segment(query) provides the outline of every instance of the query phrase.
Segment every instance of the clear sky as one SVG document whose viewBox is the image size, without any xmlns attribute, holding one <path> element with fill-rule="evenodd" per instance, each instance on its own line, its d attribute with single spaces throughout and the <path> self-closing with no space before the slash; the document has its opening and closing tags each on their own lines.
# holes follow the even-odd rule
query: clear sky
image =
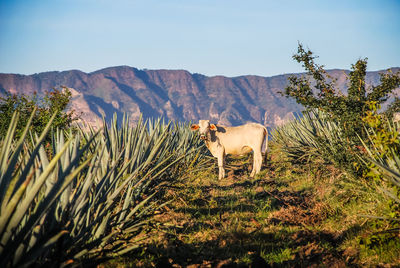
<svg viewBox="0 0 400 268">
<path fill-rule="evenodd" d="M 299 41 L 319 56 L 318 63 L 325 65 L 327 69 L 336 68 L 348 69 L 357 59 L 368 57 L 368 70 L 379 70 L 400 65 L 400 0 L 258 0 L 141 0 L 0 0 L 0 72 L 29 74 L 47 71 L 77 69 L 88 72 L 111 66 L 127 65 L 141 69 L 185 69 L 193 73 L 233 76 L 252 74 L 265 76 L 302 71 L 302 67 L 291 59 Z"/>
</svg>

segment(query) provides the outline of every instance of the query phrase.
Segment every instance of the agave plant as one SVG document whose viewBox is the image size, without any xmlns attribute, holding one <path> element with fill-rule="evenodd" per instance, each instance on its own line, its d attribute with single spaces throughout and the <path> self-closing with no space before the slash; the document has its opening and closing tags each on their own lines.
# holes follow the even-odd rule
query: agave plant
<svg viewBox="0 0 400 268">
<path fill-rule="evenodd" d="M 78 147 L 79 138 L 71 139 L 61 146 L 52 159 L 45 164 L 39 159 L 44 156 L 42 143 L 50 129 L 54 116 L 50 119 L 43 132 L 35 139 L 30 151 L 25 141 L 35 110 L 31 116 L 20 139 L 14 143 L 13 138 L 18 120 L 18 112 L 13 115 L 7 134 L 0 143 L 0 229 L 0 267 L 27 265 L 35 261 L 37 257 L 45 253 L 49 248 L 53 247 L 60 237 L 66 234 L 65 230 L 54 230 L 54 232 L 43 232 L 43 228 L 50 210 L 64 191 L 88 163 L 90 158 L 82 162 L 78 161 L 84 150 L 75 151 L 75 154 L 64 167 L 65 173 L 54 175 L 60 160 L 70 146 Z"/>
<path fill-rule="evenodd" d="M 103 129 L 97 133 L 92 129 L 75 134 L 56 131 L 52 133 L 52 147 L 46 149 L 41 145 L 50 128 L 51 120 L 40 137 L 31 134 L 31 143 L 24 142 L 28 132 L 29 123 L 19 142 L 13 142 L 12 138 L 16 123 L 16 114 L 10 126 L 9 132 L 1 144 L 0 198 L 1 202 L 0 221 L 0 261 L 1 267 L 14 266 L 25 266 L 34 262 L 42 265 L 48 262 L 63 265 L 77 263 L 101 256 L 112 256 L 124 254 L 138 247 L 141 239 L 137 236 L 154 211 L 164 204 L 155 198 L 163 185 L 194 163 L 201 163 L 200 151 L 204 149 L 198 138 L 186 128 L 159 120 L 139 121 L 134 127 L 130 127 L 128 118 L 124 117 L 121 128 L 117 124 L 117 117 L 108 125 L 103 121 Z"/>
<path fill-rule="evenodd" d="M 179 125 L 172 126 L 171 122 L 166 123 L 160 119 L 143 122 L 141 118 L 134 127 L 129 127 L 129 119 L 125 116 L 120 127 L 116 124 L 118 118 L 114 117 L 109 126 L 104 120 L 102 133 L 94 139 L 91 150 L 97 153 L 89 167 L 86 177 L 78 181 L 74 192 L 80 194 L 69 213 L 73 217 L 75 229 L 71 231 L 71 238 L 69 244 L 65 247 L 72 249 L 66 259 L 89 258 L 100 254 L 113 256 L 123 254 L 138 247 L 138 241 L 135 237 L 142 226 L 148 223 L 148 216 L 165 204 L 153 199 L 164 183 L 180 175 L 183 167 L 188 167 L 188 163 L 199 162 L 199 153 L 203 148 L 198 137 L 194 137 L 188 127 L 183 128 Z M 93 187 L 93 191 L 88 190 Z"/>
<path fill-rule="evenodd" d="M 335 156 L 341 155 L 347 143 L 343 138 L 342 131 L 338 124 L 330 119 L 328 115 L 318 110 L 310 110 L 303 113 L 301 117 L 275 129 L 271 134 L 274 140 L 281 145 L 283 149 L 289 156 L 298 160 L 308 160 L 318 158 L 322 158 L 326 161 L 333 163 L 336 161 Z"/>
</svg>

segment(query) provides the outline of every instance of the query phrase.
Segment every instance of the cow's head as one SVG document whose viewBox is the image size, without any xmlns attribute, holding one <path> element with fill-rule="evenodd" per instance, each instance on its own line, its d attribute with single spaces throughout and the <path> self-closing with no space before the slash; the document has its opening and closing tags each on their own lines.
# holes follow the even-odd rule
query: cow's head
<svg viewBox="0 0 400 268">
<path fill-rule="evenodd" d="M 193 131 L 195 130 L 199 130 L 200 136 L 201 139 L 205 140 L 209 139 L 210 133 L 210 131 L 216 131 L 217 129 L 217 128 L 214 124 L 210 124 L 209 120 L 199 120 L 199 124 L 194 124 L 191 126 L 191 130 Z"/>
</svg>

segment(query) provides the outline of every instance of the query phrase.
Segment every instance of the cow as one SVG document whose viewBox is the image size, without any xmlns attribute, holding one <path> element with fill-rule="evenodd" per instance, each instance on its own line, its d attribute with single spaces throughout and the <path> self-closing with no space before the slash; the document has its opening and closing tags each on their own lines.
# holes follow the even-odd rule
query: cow
<svg viewBox="0 0 400 268">
<path fill-rule="evenodd" d="M 246 154 L 253 151 L 253 168 L 250 177 L 253 177 L 260 172 L 262 163 L 262 146 L 265 140 L 266 147 L 265 154 L 266 155 L 268 144 L 268 131 L 263 125 L 255 123 L 248 123 L 244 125 L 233 127 L 227 127 L 219 125 L 210 124 L 210 120 L 199 120 L 199 124 L 194 124 L 190 126 L 192 131 L 198 130 L 200 134 L 200 138 L 204 141 L 211 154 L 218 159 L 219 177 L 217 178 L 221 179 L 225 177 L 225 171 L 224 167 L 225 161 L 225 156 L 229 154 L 234 155 L 239 155 Z"/>
</svg>

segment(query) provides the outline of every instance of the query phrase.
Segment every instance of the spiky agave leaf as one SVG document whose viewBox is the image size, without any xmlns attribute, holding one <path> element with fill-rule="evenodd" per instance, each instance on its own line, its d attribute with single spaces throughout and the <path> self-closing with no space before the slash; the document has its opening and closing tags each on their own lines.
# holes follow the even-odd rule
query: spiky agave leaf
<svg viewBox="0 0 400 268">
<path fill-rule="evenodd" d="M 292 158 L 299 160 L 323 159 L 328 162 L 335 163 L 335 159 L 333 157 L 345 149 L 348 144 L 343 138 L 342 131 L 338 124 L 329 119 L 328 115 L 318 110 L 305 111 L 302 116 L 297 119 L 291 121 L 284 125 L 274 129 L 271 134 L 274 140 L 281 145 L 283 150 Z"/>
<path fill-rule="evenodd" d="M 29 120 L 20 139 L 14 146 L 10 146 L 15 129 L 15 123 L 11 123 L 7 135 L 1 144 L 1 148 L 2 156 L 6 158 L 7 168 L 2 167 L 3 172 L 1 178 L 4 192 L 9 193 L 5 196 L 3 195 L 1 201 L 0 224 L 0 261 L 2 267 L 13 265 L 23 265 L 34 260 L 26 257 L 29 256 L 36 256 L 42 245 L 47 247 L 61 236 L 51 236 L 48 234 L 43 235 L 40 240 L 33 237 L 41 233 L 41 227 L 38 228 L 37 224 L 39 220 L 45 217 L 48 210 L 68 185 L 85 165 L 85 163 L 78 167 L 75 172 L 67 174 L 66 178 L 59 178 L 60 182 L 51 186 L 47 185 L 46 191 L 41 191 L 51 175 L 58 162 L 63 155 L 71 140 L 66 143 L 61 150 L 51 161 L 46 163 L 46 167 L 39 171 L 37 170 L 36 159 L 40 157 L 41 145 L 54 119 L 54 114 L 40 136 L 33 145 L 33 149 L 29 151 L 29 157 L 20 157 L 23 147 L 30 147 L 25 142 L 27 132 L 32 120 Z M 36 251 L 36 254 L 31 254 L 34 247 Z M 14 119 L 17 123 L 17 115 L 14 115 Z M 20 159 L 18 164 L 15 159 Z M 15 171 L 20 169 L 20 173 Z M 7 145 L 9 149 L 5 148 Z"/>
<path fill-rule="evenodd" d="M 41 144 L 43 135 L 32 137 L 33 148 L 27 147 L 23 157 L 18 157 L 21 164 L 18 168 L 19 172 L 13 171 L 17 178 L 10 195 L 2 200 L 13 200 L 1 205 L 9 211 L 19 211 L 18 217 L 11 213 L 1 221 L 4 230 L 1 239 L 7 244 L 7 251 L 2 251 L 2 265 L 22 265 L 44 260 L 44 256 L 49 260 L 56 256 L 58 260 L 66 264 L 74 260 L 89 259 L 101 254 L 110 256 L 123 254 L 138 247 L 139 239 L 133 238 L 149 220 L 148 215 L 165 204 L 155 199 L 163 184 L 175 176 L 179 176 L 183 169 L 176 166 L 186 166 L 201 162 L 203 158 L 199 156 L 204 147 L 196 135 L 190 132 L 189 127 L 177 125 L 157 119 L 144 122 L 141 118 L 135 127 L 130 127 L 128 117 L 124 117 L 121 128 L 117 123 L 116 116 L 109 126 L 103 121 L 103 127 L 98 136 L 90 127 L 88 133 L 81 128 L 80 135 L 67 134 L 70 139 L 66 142 L 62 132 L 54 131 L 52 137 L 53 144 L 51 153 L 54 157 L 49 159 Z M 4 150 L 3 146 L 0 151 L 4 155 L 10 155 L 10 150 Z M 7 136 L 4 144 L 10 144 L 11 138 Z M 10 230 L 18 231 L 10 236 Z M 10 125 L 11 133 L 15 125 Z M 62 252 L 56 251 L 62 247 Z"/>
<path fill-rule="evenodd" d="M 118 248 L 119 241 L 124 241 L 128 249 L 135 249 L 137 241 L 133 237 L 137 234 L 141 227 L 147 224 L 149 214 L 163 204 L 154 199 L 157 195 L 163 180 L 179 175 L 175 170 L 175 166 L 184 161 L 193 162 L 194 152 L 198 151 L 201 143 L 193 140 L 193 135 L 188 128 L 184 129 L 177 127 L 173 127 L 171 122 L 167 123 L 161 120 L 148 120 L 144 122 L 140 119 L 136 126 L 129 127 L 129 119 L 125 116 L 120 127 L 117 123 L 115 116 L 109 125 L 104 120 L 102 131 L 90 146 L 97 146 L 94 157 L 85 174 L 80 177 L 69 199 L 73 205 L 69 207 L 66 213 L 70 215 L 69 234 L 63 238 L 63 247 L 67 249 L 65 259 L 91 258 L 99 254 L 120 254 L 130 250 Z M 88 136 L 82 133 L 83 138 Z"/>
</svg>

